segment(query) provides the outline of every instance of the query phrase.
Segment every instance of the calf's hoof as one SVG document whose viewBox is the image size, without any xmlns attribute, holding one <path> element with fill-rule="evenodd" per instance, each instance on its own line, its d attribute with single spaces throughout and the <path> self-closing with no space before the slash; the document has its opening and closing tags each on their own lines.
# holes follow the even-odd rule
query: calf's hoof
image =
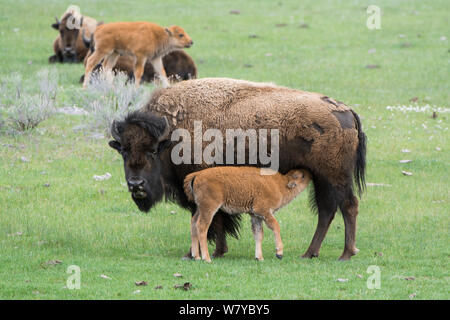
<svg viewBox="0 0 450 320">
<path fill-rule="evenodd" d="M 255 260 L 258 261 L 264 261 L 264 259 L 262 256 L 261 258 L 255 257 Z"/>
<path fill-rule="evenodd" d="M 283 257 L 283 255 L 276 254 L 276 257 L 281 260 Z"/>
</svg>

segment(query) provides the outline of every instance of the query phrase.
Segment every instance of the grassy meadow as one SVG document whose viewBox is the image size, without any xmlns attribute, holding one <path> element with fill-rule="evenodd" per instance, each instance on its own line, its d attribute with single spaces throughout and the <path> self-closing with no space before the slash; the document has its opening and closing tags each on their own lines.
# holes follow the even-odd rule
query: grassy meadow
<svg viewBox="0 0 450 320">
<path fill-rule="evenodd" d="M 95 137 L 90 130 L 75 130 L 88 121 L 89 115 L 70 115 L 57 113 L 33 130 L 20 134 L 10 134 L 0 130 L 0 299 L 449 299 L 450 223 L 449 159 L 450 63 L 449 2 L 445 0 L 409 1 L 312 1 L 206 1 L 118 1 L 0 0 L 0 82 L 15 72 L 27 80 L 44 68 L 53 68 L 58 75 L 57 107 L 72 106 L 72 96 L 83 96 L 78 80 L 84 70 L 82 64 L 48 64 L 56 31 L 50 27 L 55 15 L 59 17 L 70 4 L 78 5 L 84 14 L 106 22 L 123 21 L 152 21 L 164 26 L 181 25 L 195 42 L 187 51 L 197 63 L 199 77 L 227 77 L 266 82 L 324 94 L 349 104 L 360 116 L 368 139 L 366 191 L 361 200 L 358 219 L 357 246 L 361 251 L 348 262 L 337 261 L 344 247 L 344 223 L 339 213 L 333 221 L 318 258 L 309 261 L 298 257 L 308 248 L 318 219 L 308 207 L 307 191 L 277 213 L 285 248 L 283 260 L 276 259 L 272 232 L 266 228 L 263 246 L 264 262 L 254 261 L 254 243 L 249 216 L 243 216 L 240 240 L 229 239 L 227 255 L 210 263 L 180 260 L 190 245 L 190 214 L 172 203 L 162 203 L 147 214 L 139 212 L 126 189 L 121 156 L 107 145 L 108 139 Z M 369 30 L 366 25 L 368 5 L 381 7 L 381 30 Z M 81 288 L 72 290 L 67 287 L 67 267 L 77 265 L 81 271 Z M 381 272 L 381 289 L 368 289 L 368 266 L 378 266 Z M 174 284 L 192 283 L 190 290 L 175 289 Z M 95 181 L 93 175 L 112 174 L 109 180 Z M 0 117 L 8 112 L 0 102 Z M 136 281 L 146 281 L 148 286 L 136 286 Z M 146 83 L 145 90 L 151 91 L 153 86 Z"/>
</svg>

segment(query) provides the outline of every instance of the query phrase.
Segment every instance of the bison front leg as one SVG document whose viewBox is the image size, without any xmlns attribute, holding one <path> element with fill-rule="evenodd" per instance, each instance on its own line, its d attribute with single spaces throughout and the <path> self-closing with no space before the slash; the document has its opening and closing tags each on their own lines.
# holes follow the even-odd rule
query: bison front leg
<svg viewBox="0 0 450 320">
<path fill-rule="evenodd" d="M 215 258 L 219 258 L 224 256 L 224 254 L 228 252 L 228 248 L 227 245 L 225 228 L 224 227 L 223 212 L 219 211 L 214 217 L 212 223 L 211 228 L 214 228 L 215 234 L 215 246 L 216 244 L 215 250 L 212 255 Z"/>
<path fill-rule="evenodd" d="M 251 218 L 252 227 L 252 231 L 254 236 L 255 244 L 255 259 L 259 261 L 260 261 L 264 260 L 262 252 L 263 230 L 262 219 L 256 216 L 252 215 Z"/>
<path fill-rule="evenodd" d="M 110 54 L 103 52 L 98 51 L 100 50 L 96 50 L 88 59 L 86 63 L 84 79 L 83 86 L 84 90 L 86 88 L 90 81 L 91 74 L 93 70 L 100 62 L 106 55 L 106 57 Z"/>
<path fill-rule="evenodd" d="M 136 59 L 136 63 L 134 71 L 135 85 L 137 89 L 140 85 L 141 79 L 144 72 L 145 66 L 145 65 L 147 58 L 145 57 L 137 56 Z"/>
<path fill-rule="evenodd" d="M 226 237 L 226 233 L 224 227 L 224 223 L 222 215 L 223 214 L 219 209 L 219 212 L 213 216 L 213 220 L 210 227 L 210 231 L 212 228 L 214 232 L 214 238 L 209 239 L 215 241 L 215 250 L 212 255 L 213 258 L 219 258 L 224 256 L 224 254 L 228 252 Z M 189 250 L 182 258 L 182 260 L 188 260 L 192 259 L 192 245 Z M 200 252 L 201 254 L 201 249 Z"/>
<path fill-rule="evenodd" d="M 169 86 L 169 84 L 165 70 L 163 65 L 162 58 L 160 57 L 151 61 L 152 64 L 156 74 L 158 75 L 160 82 L 161 80 L 162 86 L 164 88 Z"/>
</svg>

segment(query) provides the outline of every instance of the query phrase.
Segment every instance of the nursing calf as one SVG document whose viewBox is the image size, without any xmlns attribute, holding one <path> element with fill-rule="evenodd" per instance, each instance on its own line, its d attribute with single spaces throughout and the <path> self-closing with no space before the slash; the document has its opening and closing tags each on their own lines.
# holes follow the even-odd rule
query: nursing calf
<svg viewBox="0 0 450 320">
<path fill-rule="evenodd" d="M 207 232 L 215 214 L 220 209 L 229 214 L 249 213 L 251 216 L 252 226 L 255 242 L 255 258 L 263 261 L 262 248 L 263 231 L 262 220 L 274 232 L 276 247 L 276 257 L 281 259 L 283 255 L 283 245 L 280 234 L 280 227 L 274 216 L 275 212 L 290 202 L 307 187 L 311 178 L 309 172 L 305 170 L 291 170 L 285 175 L 273 171 L 262 175 L 262 170 L 270 170 L 253 167 L 215 167 L 188 174 L 185 179 L 184 189 L 188 199 L 197 205 L 197 210 L 191 221 L 191 251 L 193 259 L 200 260 L 199 245 L 202 259 L 211 262 L 207 244 Z"/>
</svg>

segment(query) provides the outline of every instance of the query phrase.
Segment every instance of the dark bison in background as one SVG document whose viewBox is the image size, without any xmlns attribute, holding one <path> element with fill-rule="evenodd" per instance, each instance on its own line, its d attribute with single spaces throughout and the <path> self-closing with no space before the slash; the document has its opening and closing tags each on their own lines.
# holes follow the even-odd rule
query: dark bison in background
<svg viewBox="0 0 450 320">
<path fill-rule="evenodd" d="M 131 196 L 141 211 L 149 211 L 156 202 L 161 201 L 164 196 L 195 213 L 195 203 L 189 202 L 183 191 L 183 180 L 187 174 L 206 168 L 208 164 L 186 164 L 174 165 L 170 153 L 175 144 L 171 140 L 171 133 L 178 128 L 187 129 L 193 137 L 194 121 L 202 121 L 203 131 L 210 128 L 219 129 L 225 138 L 225 129 L 279 129 L 279 171 L 283 174 L 293 169 L 304 168 L 312 173 L 314 186 L 313 201 L 318 213 L 318 224 L 310 246 L 302 256 L 308 258 L 317 257 L 323 240 L 338 208 L 342 211 L 345 225 L 345 247 L 340 259 L 347 260 L 358 251 L 355 244 L 358 201 L 354 194 L 354 182 L 360 194 L 364 187 L 366 142 L 358 115 L 344 104 L 321 94 L 301 91 L 267 84 L 220 78 L 207 78 L 181 82 L 168 88 L 156 90 L 144 108 L 127 116 L 123 121 L 115 121 L 112 125 L 111 132 L 114 139 L 108 144 L 122 155 L 124 162 L 125 174 Z M 208 240 L 215 240 L 216 246 L 214 256 L 221 256 L 227 252 L 226 234 L 238 236 L 239 218 L 220 211 L 214 217 L 208 233 Z M 261 166 L 260 162 L 246 165 Z"/>
<path fill-rule="evenodd" d="M 63 63 L 74 63 L 83 61 L 88 51 L 82 40 L 81 34 L 82 32 L 89 37 L 93 34 L 98 24 L 96 20 L 90 17 L 82 15 L 74 11 L 66 11 L 60 20 L 55 16 L 56 21 L 57 22 L 51 25 L 54 29 L 58 30 L 59 34 L 53 44 L 53 49 L 55 54 L 49 57 L 49 62 L 52 63 L 58 62 Z"/>
<path fill-rule="evenodd" d="M 162 60 L 165 71 L 170 82 L 175 82 L 197 78 L 197 68 L 193 59 L 183 50 L 177 50 L 171 52 L 163 57 Z M 121 55 L 113 68 L 113 73 L 121 72 L 125 73 L 128 77 L 129 80 L 134 81 L 134 76 L 133 71 L 135 63 L 135 59 L 131 56 L 127 55 Z M 141 81 L 146 82 L 153 82 L 156 75 L 155 71 L 151 62 L 147 61 L 144 68 L 144 72 Z M 89 38 L 82 32 L 82 39 L 86 48 L 89 48 L 84 60 L 84 64 L 86 65 L 87 60 L 94 50 L 93 37 Z M 93 73 L 98 72 L 103 65 L 99 64 L 94 68 Z M 80 78 L 79 82 L 84 83 L 84 73 Z"/>
</svg>

